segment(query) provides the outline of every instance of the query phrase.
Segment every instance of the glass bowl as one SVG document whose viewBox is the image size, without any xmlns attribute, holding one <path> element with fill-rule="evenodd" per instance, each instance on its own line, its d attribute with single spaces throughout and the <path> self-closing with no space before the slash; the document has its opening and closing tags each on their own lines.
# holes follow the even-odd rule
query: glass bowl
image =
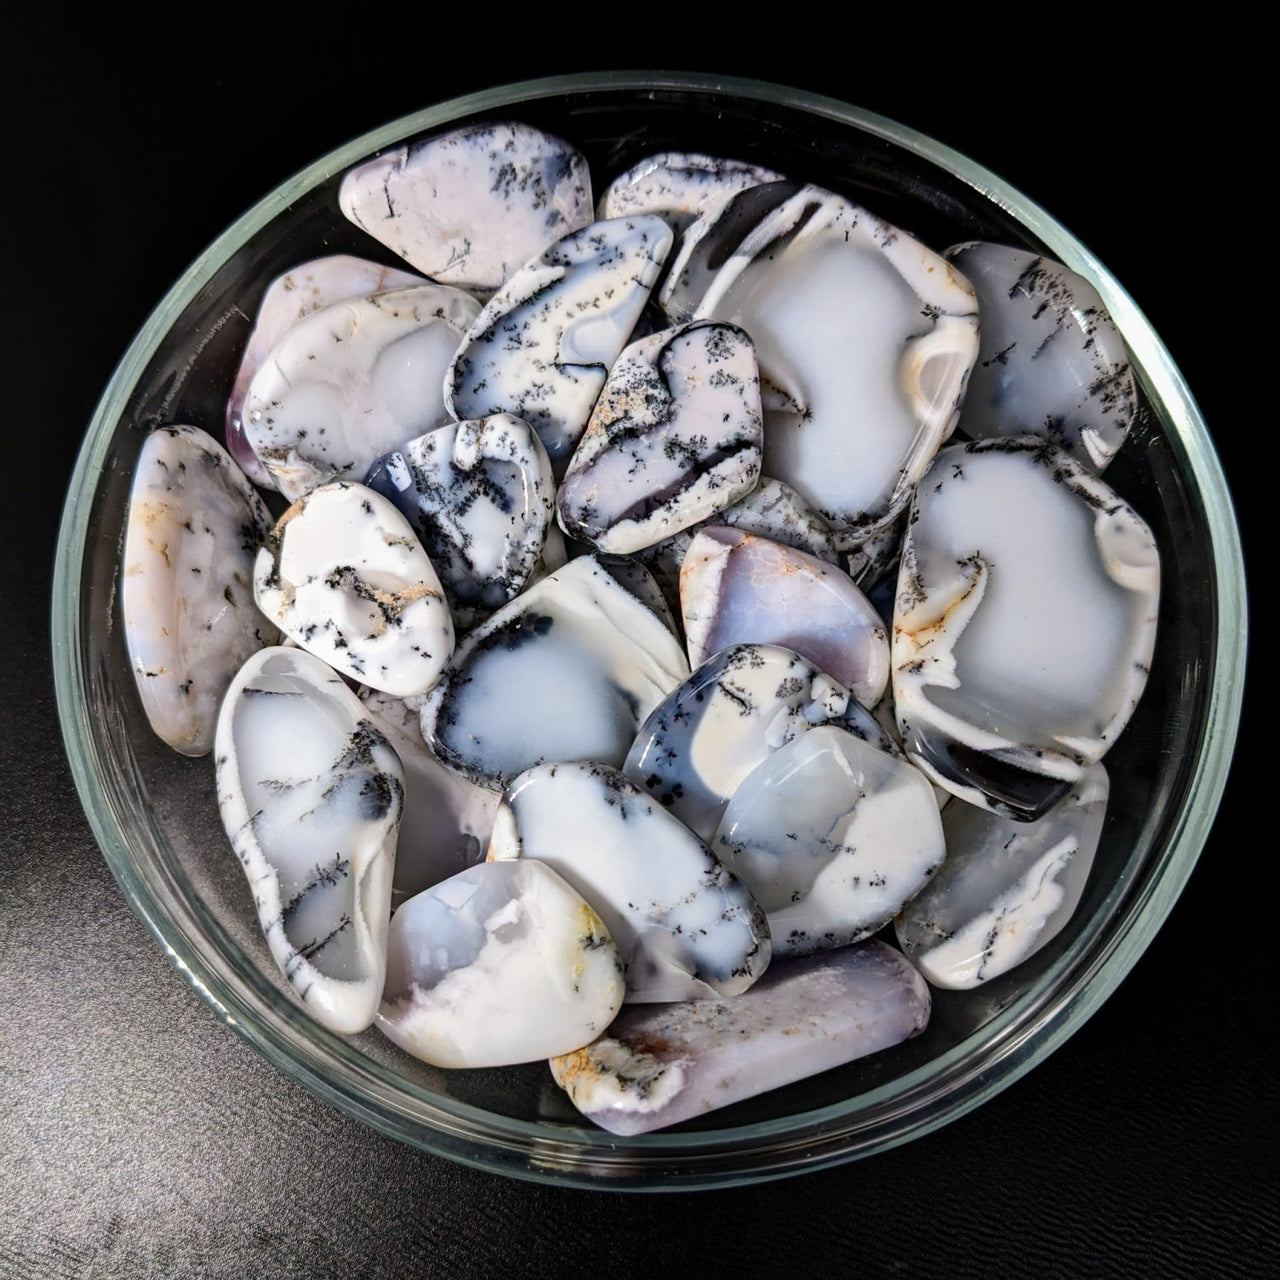
<svg viewBox="0 0 1280 1280">
<path fill-rule="evenodd" d="M 685 74 L 600 73 L 515 84 L 430 107 L 347 143 L 280 185 L 218 238 L 169 291 L 123 358 L 97 408 L 79 457 L 60 529 L 53 602 L 55 674 L 62 729 L 78 791 L 108 863 L 138 916 L 210 1006 L 278 1068 L 329 1102 L 387 1134 L 474 1167 L 558 1184 L 668 1190 L 765 1180 L 865 1156 L 929 1131 L 977 1106 L 1042 1060 L 1093 1012 L 1129 971 L 1171 909 L 1204 844 L 1222 792 L 1238 725 L 1243 678 L 1245 606 L 1242 557 L 1229 496 L 1203 421 L 1166 349 L 1119 284 L 1050 216 L 987 170 L 912 130 L 830 99 L 766 84 Z M 1106 478 L 1149 522 L 1160 547 L 1164 588 L 1155 659 L 1147 689 L 1128 728 L 1106 759 L 1112 782 L 1108 818 L 1085 896 L 1067 929 L 1025 964 L 971 992 L 936 992 L 929 1029 L 911 1042 L 658 1133 L 624 1140 L 581 1120 L 541 1063 L 495 1070 L 441 1071 L 407 1057 L 374 1030 L 344 1039 L 317 1025 L 289 995 L 260 934 L 246 881 L 220 825 L 211 759 L 184 759 L 150 733 L 124 649 L 117 587 L 130 479 L 143 438 L 159 424 L 193 423 L 220 437 L 226 396 L 265 285 L 284 270 L 321 253 L 349 252 L 394 261 L 340 215 L 336 195 L 342 172 L 374 152 L 473 120 L 521 119 L 571 141 L 589 158 L 595 191 L 646 155 L 672 149 L 750 160 L 841 193 L 939 250 L 964 239 L 993 240 L 1043 251 L 1088 278 L 1102 295 L 1131 352 L 1145 407 Z"/>
</svg>

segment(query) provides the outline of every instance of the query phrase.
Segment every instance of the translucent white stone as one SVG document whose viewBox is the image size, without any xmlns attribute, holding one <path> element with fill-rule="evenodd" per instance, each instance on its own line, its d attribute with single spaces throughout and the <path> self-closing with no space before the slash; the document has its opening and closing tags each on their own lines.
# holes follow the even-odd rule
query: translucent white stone
<svg viewBox="0 0 1280 1280">
<path fill-rule="evenodd" d="M 554 1058 L 550 1063 L 553 1077 L 583 1114 L 611 1133 L 629 1136 L 661 1129 L 901 1043 L 923 1031 L 930 1013 L 929 988 L 901 954 L 881 942 L 872 941 L 802 959 L 776 961 L 751 990 L 730 1000 L 710 1000 L 625 1008 L 603 1038 L 576 1052 Z"/>
<path fill-rule="evenodd" d="M 766 969 L 770 956 L 769 929 L 753 896 L 685 826 L 615 769 L 592 763 L 543 764 L 520 775 L 506 792 L 496 818 L 489 859 L 535 858 L 552 867 L 592 905 L 607 925 L 625 964 L 628 1002 L 669 1001 L 735 995 L 747 989 Z"/>
<path fill-rule="evenodd" d="M 278 632 L 254 606 L 252 588 L 253 560 L 272 523 L 264 505 L 226 451 L 208 434 L 193 426 L 165 426 L 154 431 L 143 443 L 130 490 L 120 591 L 125 640 L 142 704 L 154 733 L 183 755 L 202 756 L 212 748 L 219 704 L 234 675 L 253 652 L 278 640 Z"/>
<path fill-rule="evenodd" d="M 820 724 L 781 748 L 751 773 L 735 790 L 711 844 L 713 851 L 748 886 L 767 913 L 776 955 L 799 955 L 859 941 L 886 925 L 937 869 L 945 854 L 943 829 L 931 787 L 923 774 L 905 761 L 878 750 L 840 728 Z"/>
<path fill-rule="evenodd" d="M 377 1028 L 413 1056 L 445 1068 L 491 1067 L 541 1059 L 578 1048 L 602 1033 L 619 1009 L 623 998 L 622 963 L 606 928 L 592 908 L 547 865 L 533 860 L 481 863 L 421 893 L 397 909 L 390 928 L 385 998 L 377 1014 Z"/>
<path fill-rule="evenodd" d="M 303 650 L 269 647 L 250 658 L 229 688 L 219 715 L 216 739 L 217 786 L 223 826 L 245 870 L 271 954 L 308 1010 L 327 1027 L 353 1034 L 370 1025 L 382 993 L 395 847 L 404 794 L 403 770 L 395 753 L 338 674 Z"/>
<path fill-rule="evenodd" d="M 388 152 L 357 166 L 344 175 L 338 201 L 345 216 L 423 272 L 441 282 L 483 292 L 493 291 L 551 242 L 593 220 L 590 177 L 584 156 L 567 143 L 529 125 L 503 122 L 472 125 Z"/>
<path fill-rule="evenodd" d="M 617 177 L 601 196 L 597 207 L 601 219 L 645 213 L 659 214 L 679 233 L 701 215 L 718 208 L 737 191 L 779 180 L 781 175 L 763 167 L 731 159 L 716 158 L 697 153 L 665 152 L 648 157 Z"/>
<path fill-rule="evenodd" d="M 400 697 L 424 693 L 435 684 L 454 648 L 453 622 L 434 568 L 404 517 L 388 499 L 363 486 L 339 481 L 311 491 L 286 511 L 260 551 L 254 569 L 254 594 L 259 606 L 290 638 L 355 680 Z"/>
</svg>

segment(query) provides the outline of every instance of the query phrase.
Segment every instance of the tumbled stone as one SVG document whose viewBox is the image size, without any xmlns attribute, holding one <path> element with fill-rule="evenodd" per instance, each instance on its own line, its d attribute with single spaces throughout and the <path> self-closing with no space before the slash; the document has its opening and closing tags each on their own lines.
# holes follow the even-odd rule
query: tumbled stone
<svg viewBox="0 0 1280 1280">
<path fill-rule="evenodd" d="M 275 479 L 277 488 L 292 500 L 334 477 L 360 481 L 378 457 L 450 419 L 444 403 L 443 378 L 480 306 L 475 299 L 460 290 L 433 284 L 389 291 L 369 298 L 348 299 L 310 314 L 289 329 L 254 375 L 245 399 L 243 422 L 247 441 Z"/>
<path fill-rule="evenodd" d="M 372 687 L 402 697 L 424 693 L 435 684 L 454 648 L 453 622 L 436 573 L 404 517 L 388 499 L 360 485 L 338 481 L 311 491 L 285 511 L 260 551 L 254 569 L 254 594 L 260 609 L 292 639 L 342 673 Z"/>
<path fill-rule="evenodd" d="M 441 581 L 457 623 L 466 628 L 514 598 L 525 586 L 542 552 L 554 507 L 555 484 L 550 462 L 535 433 L 522 421 L 504 413 L 481 420 L 439 427 L 377 460 L 364 482 L 394 502 L 411 523 Z"/>
<path fill-rule="evenodd" d="M 272 523 L 265 506 L 225 450 L 210 435 L 193 426 L 168 426 L 157 429 L 144 441 L 133 476 L 126 527 L 120 590 L 125 641 L 142 705 L 153 731 L 177 751 L 189 756 L 203 756 L 212 748 L 219 704 L 238 669 L 253 652 L 278 640 L 278 632 L 254 607 L 252 587 L 253 560 Z"/>
<path fill-rule="evenodd" d="M 461 640 L 438 685 L 422 707 L 422 732 L 439 759 L 481 785 L 500 791 L 525 769 L 544 762 L 587 760 L 620 766 L 643 718 L 689 674 L 683 650 L 666 625 L 592 559 L 584 555 L 539 581 Z"/>
<path fill-rule="evenodd" d="M 1063 265 L 1029 250 L 972 241 L 948 249 L 945 256 L 967 275 L 978 297 L 981 318 L 980 349 L 961 413 L 958 429 L 974 439 L 1028 434 L 1042 435 L 1095 473 L 1102 473 L 1126 437 L 1137 410 L 1137 388 L 1124 341 L 1093 284 Z"/>
<path fill-rule="evenodd" d="M 946 853 L 942 826 L 930 783 L 916 768 L 833 725 L 819 725 L 774 752 L 737 786 L 711 844 L 713 852 L 745 883 L 767 913 L 776 956 L 801 955 L 859 941 L 886 925 L 939 867 Z"/>
<path fill-rule="evenodd" d="M 347 172 L 338 193 L 343 215 L 433 279 L 480 292 L 494 291 L 546 245 L 592 221 L 592 188 L 585 158 L 570 144 L 526 124 L 501 122 L 471 125 L 381 154 Z"/>
<path fill-rule="evenodd" d="M 375 1024 L 388 1038 L 415 1057 L 445 1068 L 493 1067 L 542 1059 L 583 1046 L 604 1030 L 620 1008 L 623 996 L 622 964 L 608 932 L 596 912 L 546 864 L 533 860 L 481 863 L 427 890 L 400 906 L 392 920 L 388 942 L 386 990 Z"/>
<path fill-rule="evenodd" d="M 221 706 L 216 735 L 217 788 L 223 825 L 248 877 L 259 919 L 272 955 L 302 1003 L 321 1023 L 335 1031 L 354 1034 L 371 1024 L 383 989 L 394 858 L 405 782 L 398 758 L 339 675 L 305 651 L 271 647 L 252 656 L 234 680 Z"/>
<path fill-rule="evenodd" d="M 571 453 L 583 431 L 610 368 L 626 345 L 671 247 L 672 231 L 654 215 L 593 223 L 560 239 L 525 265 L 495 294 L 472 324 L 447 376 L 444 395 L 452 416 L 460 422 L 502 412 L 514 414 L 535 429 L 553 462 Z"/>
<path fill-rule="evenodd" d="M 891 1047 L 921 1033 L 929 1019 L 929 988 L 901 954 L 881 942 L 869 942 L 807 958 L 776 961 L 751 990 L 735 998 L 627 1008 L 612 1024 L 607 1035 L 578 1051 L 551 1059 L 552 1075 L 581 1113 L 611 1133 L 627 1136 L 658 1130 Z"/>
<path fill-rule="evenodd" d="M 699 217 L 718 208 L 735 193 L 746 188 L 780 180 L 780 175 L 764 167 L 737 160 L 713 157 L 697 153 L 663 152 L 646 158 L 617 177 L 600 197 L 597 214 L 603 219 L 645 213 L 659 214 L 678 234 Z"/>
<path fill-rule="evenodd" d="M 593 763 L 543 764 L 520 775 L 505 793 L 495 823 L 488 859 L 535 858 L 552 867 L 596 908 L 618 947 L 626 969 L 628 1002 L 672 1001 L 735 995 L 747 989 L 765 971 L 770 959 L 769 928 L 753 896 L 685 826 L 614 768 Z"/>
<path fill-rule="evenodd" d="M 690 663 L 695 669 L 721 649 L 740 643 L 776 644 L 797 652 L 843 684 L 863 706 L 874 706 L 883 695 L 889 679 L 889 632 L 871 604 L 848 576 L 838 568 L 794 548 L 732 528 L 712 525 L 703 528 L 694 538 L 684 558 L 680 578 L 680 597 Z"/>
<path fill-rule="evenodd" d="M 1038 818 L 1101 757 L 1120 734 L 1145 686 L 1155 638 L 1161 568 L 1152 533 L 1136 512 L 1107 485 L 1043 439 L 1023 437 L 952 446 L 938 455 L 919 487 L 904 545 L 893 628 L 892 677 L 897 718 L 907 755 L 939 785 L 971 802 L 1025 819 Z"/>
<path fill-rule="evenodd" d="M 1035 822 L 1019 822 L 954 799 L 941 813 L 949 854 L 941 870 L 916 898 L 908 903 L 896 921 L 896 935 L 905 953 L 929 982 L 941 988 L 968 989 L 1008 972 L 1055 938 L 1071 919 L 1084 892 L 1102 829 L 1110 785 L 1104 765 L 1094 765 L 1056 806 Z"/>
</svg>

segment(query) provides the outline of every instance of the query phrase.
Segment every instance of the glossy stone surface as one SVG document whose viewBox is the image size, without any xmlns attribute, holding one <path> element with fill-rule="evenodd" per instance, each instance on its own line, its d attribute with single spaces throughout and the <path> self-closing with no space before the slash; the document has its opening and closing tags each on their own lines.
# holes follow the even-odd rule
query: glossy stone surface
<svg viewBox="0 0 1280 1280">
<path fill-rule="evenodd" d="M 624 554 L 639 550 L 711 516 L 750 493 L 759 479 L 762 439 L 759 381 L 753 345 L 748 335 L 731 325 L 697 323 L 656 333 L 629 345 L 615 362 L 569 465 L 557 499 L 560 523 L 566 532 L 607 553 Z"/>
<path fill-rule="evenodd" d="M 370 1025 L 382 993 L 395 847 L 404 794 L 403 770 L 395 753 L 338 674 L 303 650 L 268 648 L 250 658 L 229 688 L 219 715 L 215 750 L 218 796 L 224 828 L 246 872 L 270 953 L 309 1012 L 334 1032 L 355 1033 Z"/>
<path fill-rule="evenodd" d="M 543 764 L 520 775 L 505 793 L 495 823 L 489 859 L 534 858 L 552 867 L 596 908 L 618 947 L 626 969 L 627 1002 L 671 1001 L 737 995 L 751 986 L 767 967 L 771 955 L 768 924 L 752 895 L 686 827 L 615 769 L 592 763 Z"/>
<path fill-rule="evenodd" d="M 602 219 L 645 213 L 659 214 L 678 233 L 703 214 L 717 209 L 735 193 L 744 189 L 779 180 L 782 176 L 763 167 L 732 159 L 713 157 L 697 153 L 663 152 L 646 158 L 616 178 L 599 198 L 598 213 Z"/>
<path fill-rule="evenodd" d="M 522 861 L 481 863 L 419 894 L 397 910 L 390 929 L 385 997 L 377 1015 L 377 1028 L 405 1051 L 431 1064 L 450 1068 L 492 1067 L 541 1059 L 579 1047 L 600 1034 L 620 1008 L 623 996 L 622 964 L 606 927 L 588 904 L 545 863 Z"/>
<path fill-rule="evenodd" d="M 922 888 L 946 856 L 943 829 L 931 787 L 924 775 L 904 760 L 878 750 L 852 734 L 829 724 L 810 729 L 771 755 L 737 786 L 711 844 L 713 851 L 748 886 L 767 913 L 776 956 L 801 955 L 858 941 L 880 930 Z"/>
<path fill-rule="evenodd" d="M 1094 765 L 1057 805 L 1036 822 L 1018 822 L 955 799 L 941 813 L 949 854 L 941 870 L 916 898 L 907 904 L 896 922 L 896 935 L 906 955 L 933 986 L 966 990 L 1008 972 L 1055 938 L 1074 914 L 1086 886 L 1103 825 L 1110 785 L 1104 765 Z"/>
<path fill-rule="evenodd" d="M 203 756 L 212 748 L 219 703 L 240 666 L 253 652 L 278 640 L 278 631 L 256 610 L 252 590 L 253 559 L 272 522 L 264 505 L 226 451 L 210 435 L 193 426 L 168 426 L 151 433 L 142 446 L 131 485 L 120 586 L 124 636 L 140 698 L 152 730 L 177 751 L 190 756 Z"/>
<path fill-rule="evenodd" d="M 946 256 L 972 283 L 979 301 L 982 328 L 979 356 L 967 390 L 958 428 L 975 440 L 1032 433 L 1044 436 L 1095 473 L 1103 471 L 1127 436 L 1137 408 L 1137 391 L 1127 349 L 1097 290 L 1081 276 L 1057 262 L 1026 250 L 972 241 L 947 249 Z"/>
<path fill-rule="evenodd" d="M 592 221 L 592 194 L 586 161 L 573 145 L 526 124 L 501 122 L 472 125 L 385 153 L 350 170 L 343 178 L 338 201 L 345 216 L 434 280 L 484 293 L 497 289 L 524 264 L 554 240 Z"/>
<path fill-rule="evenodd" d="M 901 954 L 881 942 L 872 941 L 812 957 L 777 961 L 750 991 L 733 999 L 634 1007 L 624 1010 L 605 1036 L 579 1051 L 552 1059 L 552 1075 L 583 1114 L 613 1134 L 634 1135 L 662 1129 L 892 1046 L 922 1032 L 929 1018 L 929 988 Z"/>
<path fill-rule="evenodd" d="M 904 544 L 892 638 L 893 688 L 898 722 L 908 756 L 938 784 L 969 801 L 1026 819 L 1039 817 L 1104 754 L 1125 726 L 1146 682 L 1155 637 L 1160 579 L 1159 557 L 1151 532 L 1136 512 L 1102 481 L 1040 438 L 1027 437 L 954 446 L 940 453 L 921 483 Z"/>
<path fill-rule="evenodd" d="M 526 421 L 538 434 L 553 461 L 571 453 L 583 431 L 610 368 L 628 341 L 672 244 L 672 231 L 653 214 L 591 224 L 562 238 L 525 265 L 491 299 L 471 326 L 448 374 L 444 394 L 452 417 L 462 422 L 506 411 Z"/>
<path fill-rule="evenodd" d="M 449 419 L 442 388 L 444 376 L 480 307 L 468 293 L 441 285 L 423 285 L 340 302 L 310 314 L 289 329 L 254 376 L 245 398 L 243 421 L 247 441 L 274 478 L 277 486 L 290 500 L 333 478 L 361 480 L 376 458 Z"/>
<path fill-rule="evenodd" d="M 554 506 L 555 483 L 549 460 L 535 433 L 520 419 L 502 413 L 483 420 L 441 426 L 379 459 L 370 470 L 365 483 L 394 502 L 408 519 L 439 576 L 457 623 L 466 628 L 506 603 L 523 589 L 542 553 Z"/>
</svg>

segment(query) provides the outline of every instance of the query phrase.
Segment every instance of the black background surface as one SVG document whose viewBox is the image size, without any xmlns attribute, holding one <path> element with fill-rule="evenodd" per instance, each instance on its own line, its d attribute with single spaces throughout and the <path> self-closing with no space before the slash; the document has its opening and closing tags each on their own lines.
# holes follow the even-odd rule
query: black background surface
<svg viewBox="0 0 1280 1280">
<path fill-rule="evenodd" d="M 5 128 L 0 351 L 5 399 L 0 618 L 0 1277 L 487 1274 L 687 1274 L 717 1260 L 733 1271 L 876 1275 L 1228 1275 L 1277 1273 L 1274 905 L 1260 875 L 1276 856 L 1258 702 L 1274 698 L 1254 676 L 1235 768 L 1214 833 L 1169 921 L 1114 996 L 1064 1047 L 1002 1095 L 947 1127 L 873 1159 L 776 1184 L 677 1196 L 627 1196 L 546 1188 L 469 1170 L 399 1145 L 334 1112 L 273 1070 L 206 1009 L 132 914 L 101 859 L 73 789 L 58 734 L 48 653 L 48 605 L 57 519 L 82 432 L 119 356 L 177 274 L 240 212 L 311 159 L 371 127 L 458 93 L 559 71 L 656 66 L 760 77 L 836 96 L 916 127 L 994 169 L 1052 212 L 1114 272 L 1162 335 L 1205 413 L 1236 495 L 1251 562 L 1262 547 L 1274 434 L 1273 233 L 1250 184 L 1253 163 L 1228 138 L 1239 127 L 1210 88 L 1219 69 L 1247 79 L 1240 62 L 1199 41 L 1147 62 L 1087 25 L 1035 41 L 988 16 L 933 27 L 902 8 L 843 12 L 838 26 L 797 31 L 802 14 L 755 32 L 721 12 L 673 31 L 671 11 L 528 14 L 510 34 L 496 9 L 410 15 L 369 5 L 323 22 L 302 12 L 169 8 L 74 16 L 56 6 L 15 12 L 0 59 Z"/>
</svg>

